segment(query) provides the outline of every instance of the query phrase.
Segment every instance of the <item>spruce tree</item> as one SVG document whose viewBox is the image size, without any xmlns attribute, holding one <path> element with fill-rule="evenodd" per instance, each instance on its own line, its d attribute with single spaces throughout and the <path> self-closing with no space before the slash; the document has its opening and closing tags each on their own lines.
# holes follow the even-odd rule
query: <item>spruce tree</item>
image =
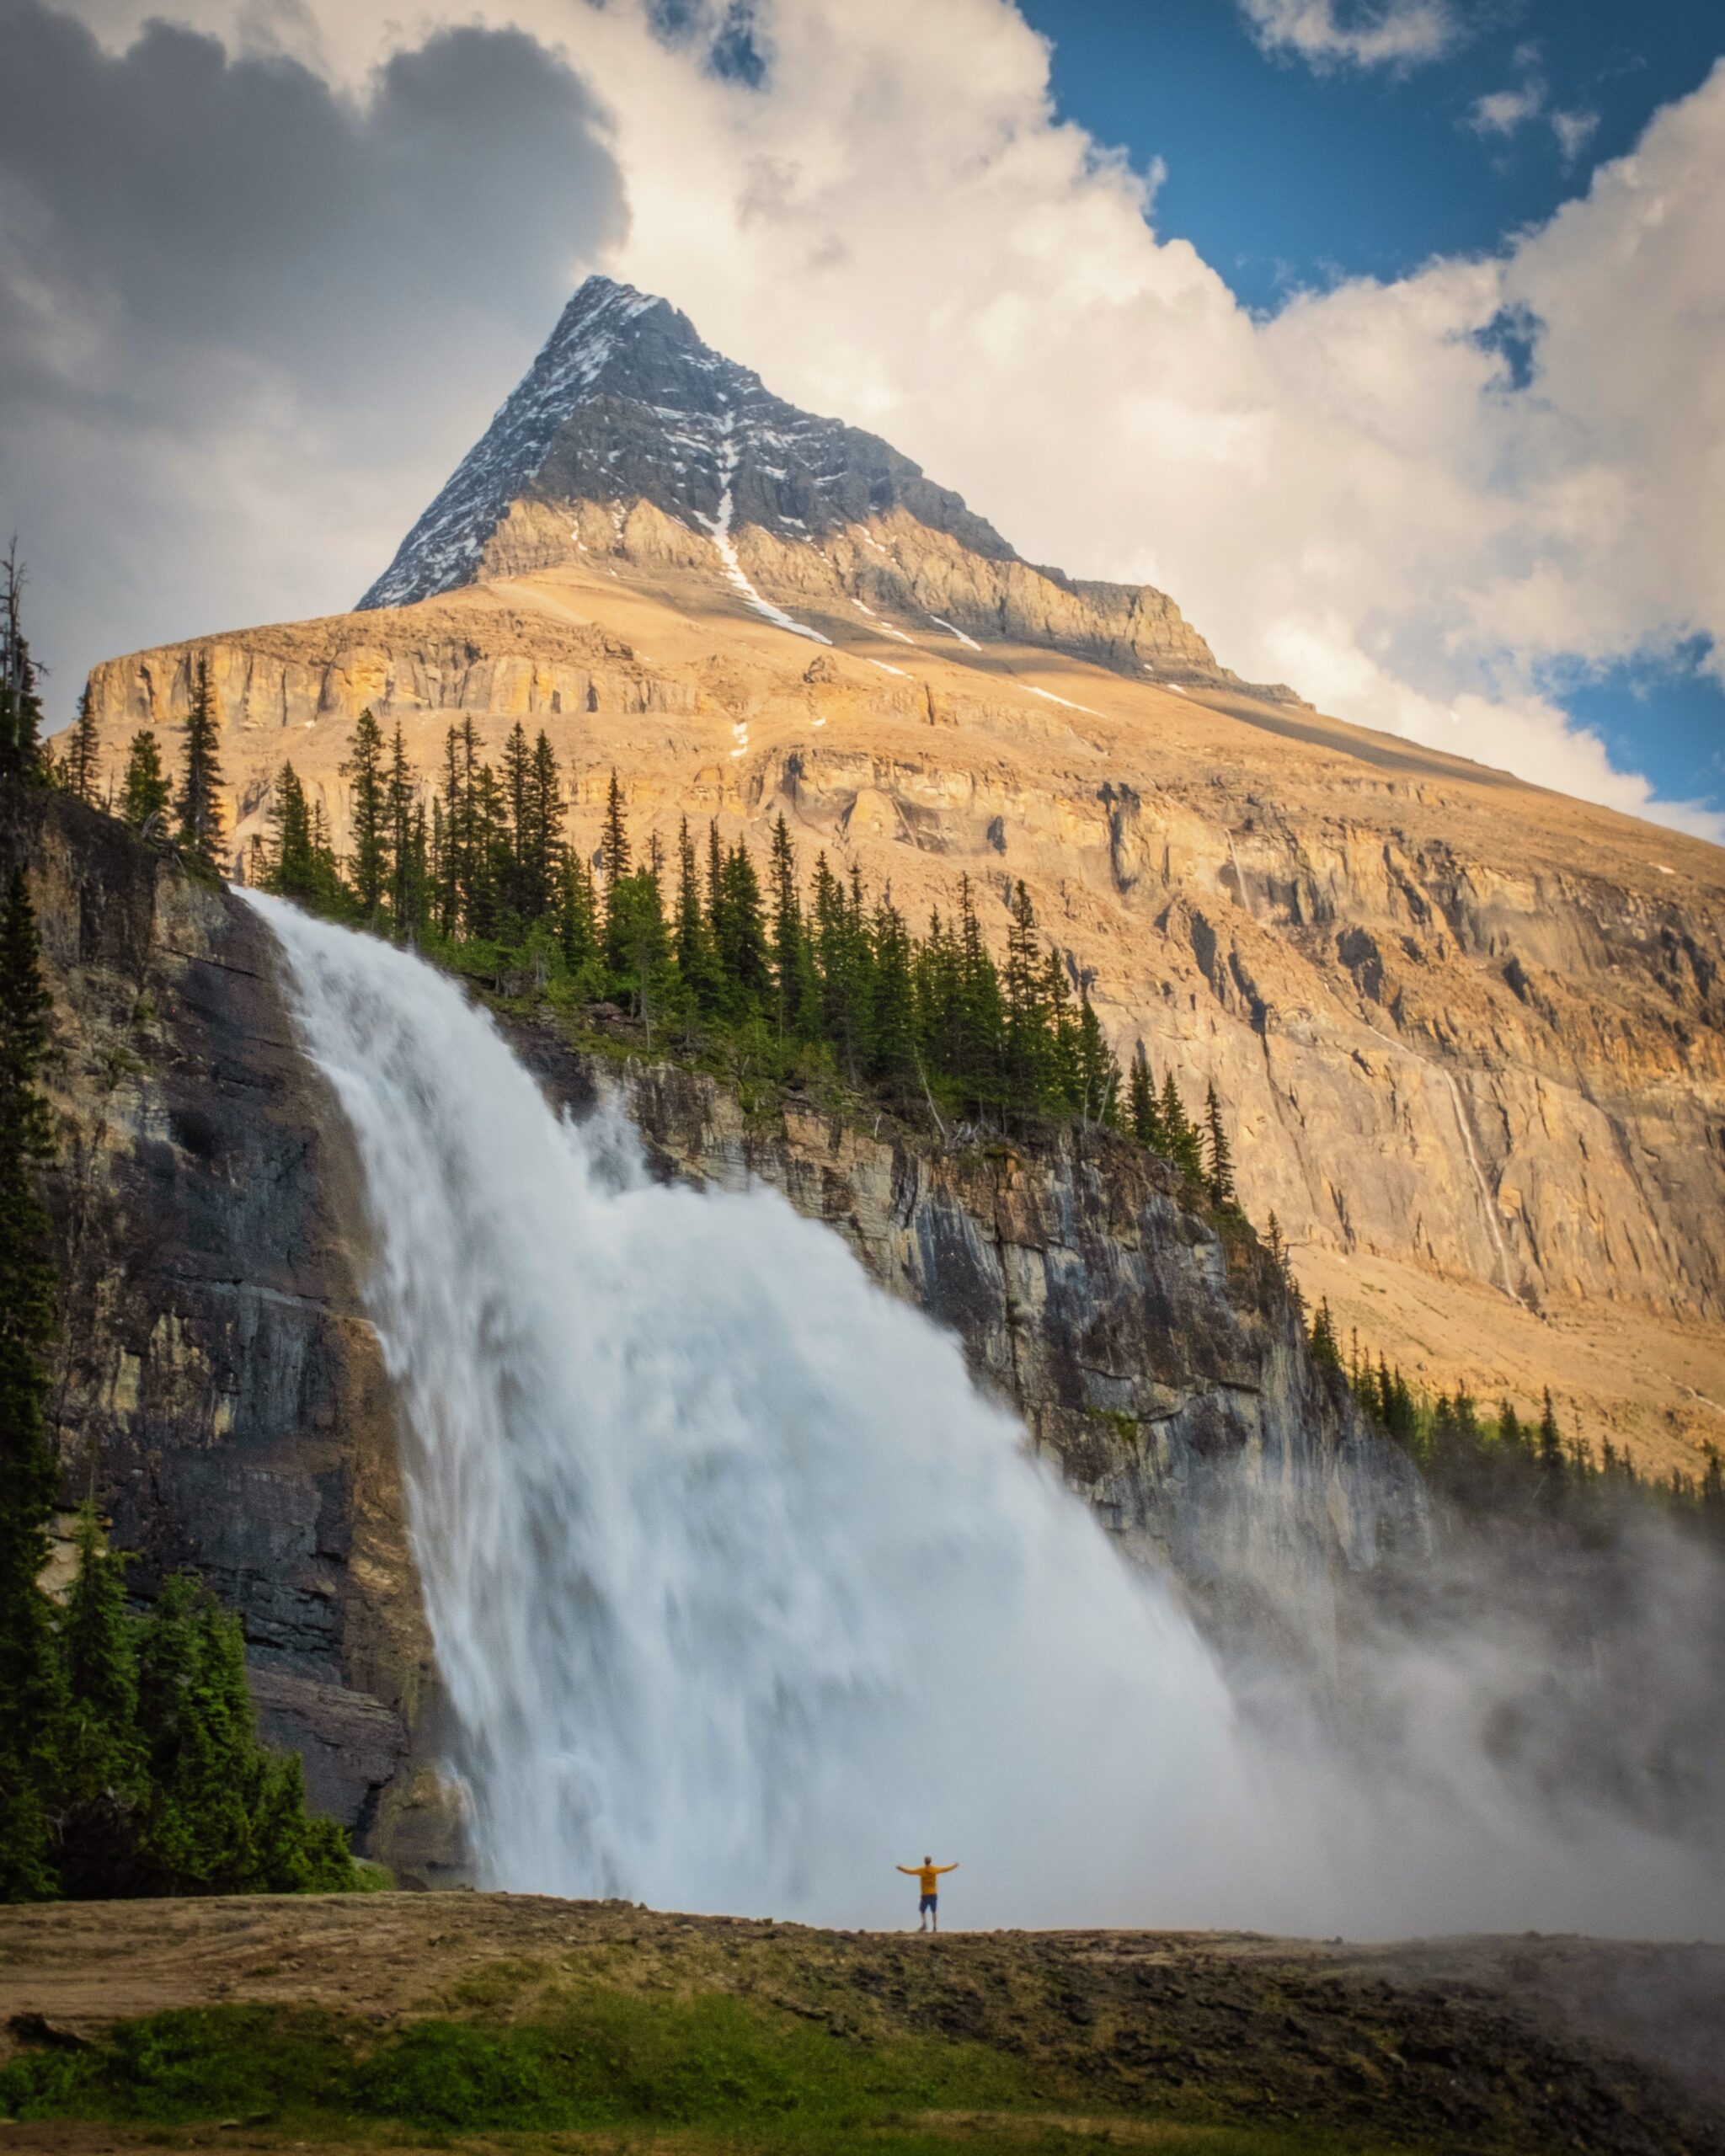
<svg viewBox="0 0 1725 2156">
<path fill-rule="evenodd" d="M 769 866 L 771 962 L 776 1029 L 782 1041 L 798 1032 L 804 1017 L 798 1004 L 807 971 L 804 957 L 805 932 L 797 881 L 795 853 L 784 815 L 780 812 L 773 828 Z"/>
<path fill-rule="evenodd" d="M 0 568 L 0 782 L 34 784 L 45 782 L 49 774 L 41 744 L 41 708 L 38 687 L 38 671 L 22 628 L 21 606 L 25 574 L 14 538 Z"/>
<path fill-rule="evenodd" d="M 1089 996 L 1087 985 L 1081 992 L 1076 1049 L 1080 1116 L 1085 1123 L 1115 1129 L 1119 1122 L 1119 1069 L 1103 1033 Z"/>
<path fill-rule="evenodd" d="M 54 1151 L 52 1121 L 35 1081 L 47 1044 L 50 1002 L 42 978 L 34 915 L 22 870 L 13 871 L 0 915 L 0 1900 L 32 1899 L 52 1891 L 49 1819 L 64 1694 L 50 1606 L 38 1583 L 48 1552 L 46 1529 L 58 1492 L 58 1470 L 45 1421 L 48 1380 L 43 1356 L 56 1332 L 56 1281 L 49 1249 L 49 1219 L 36 1186 L 37 1172 Z"/>
<path fill-rule="evenodd" d="M 875 908 L 873 923 L 872 1005 L 868 1035 L 871 1078 L 896 1100 L 909 1098 L 916 1082 L 916 1012 L 911 942 L 905 921 L 884 895 Z"/>
<path fill-rule="evenodd" d="M 97 805 L 99 781 L 100 750 L 99 732 L 88 686 L 80 693 L 75 720 L 67 736 L 64 766 L 66 789 L 78 799 L 91 806 Z"/>
<path fill-rule="evenodd" d="M 1206 1193 L 1211 1207 L 1218 1210 L 1237 1209 L 1237 1201 L 1231 1161 L 1231 1153 L 1223 1122 L 1220 1101 L 1213 1079 L 1207 1086 L 1204 1126 L 1207 1155 Z"/>
<path fill-rule="evenodd" d="M 1205 1168 L 1199 1133 L 1188 1117 L 1172 1068 L 1165 1075 L 1161 1107 L 1167 1155 L 1180 1169 L 1187 1182 L 1201 1189 L 1205 1181 Z"/>
<path fill-rule="evenodd" d="M 1555 1495 L 1562 1486 L 1566 1469 L 1565 1451 L 1550 1386 L 1544 1390 L 1543 1411 L 1535 1437 L 1535 1454 L 1541 1482 L 1548 1493 Z"/>
<path fill-rule="evenodd" d="M 146 728 L 131 737 L 117 813 L 126 824 L 146 836 L 156 836 L 163 828 L 171 802 L 171 788 L 162 766 L 159 746 L 154 732 Z"/>
<path fill-rule="evenodd" d="M 1132 1134 L 1138 1142 L 1153 1152 L 1164 1151 L 1164 1132 L 1152 1075 L 1142 1039 L 1138 1041 L 1130 1073 L 1129 1112 Z"/>
<path fill-rule="evenodd" d="M 1032 1118 L 1059 1104 L 1055 1095 L 1054 1043 L 1044 979 L 1044 969 L 1033 910 L 1025 883 L 1017 881 L 1012 902 L 1003 990 L 1005 1001 L 1007 1080 L 1012 1102 L 1019 1113 Z"/>
<path fill-rule="evenodd" d="M 1322 1300 L 1312 1320 L 1308 1337 L 1313 1360 L 1322 1369 L 1340 1373 L 1343 1367 L 1341 1353 L 1327 1298 Z"/>
<path fill-rule="evenodd" d="M 375 923 L 387 894 L 389 871 L 388 808 L 383 739 L 371 710 L 362 709 L 350 739 L 348 756 L 339 766 L 339 774 L 350 782 L 352 846 L 348 866 L 349 877 L 363 918 Z"/>
<path fill-rule="evenodd" d="M 611 771 L 601 846 L 601 868 L 608 886 L 629 874 L 632 859 L 622 792 L 615 766 Z"/>
<path fill-rule="evenodd" d="M 222 823 L 219 792 L 222 782 L 218 761 L 218 732 L 209 678 L 207 656 L 200 652 L 193 666 L 190 706 L 183 728 L 184 754 L 178 803 L 178 841 L 182 855 L 190 865 L 210 876 L 219 876 Z"/>
<path fill-rule="evenodd" d="M 558 943 L 564 966 L 579 991 L 590 993 L 595 989 L 601 953 L 597 905 L 591 873 L 585 862 L 571 849 L 565 851 L 559 873 Z"/>
<path fill-rule="evenodd" d="M 557 902 L 561 886 L 562 867 L 567 849 L 563 834 L 567 814 L 560 769 L 547 735 L 542 728 L 537 736 L 529 778 L 527 824 L 523 858 L 524 897 L 530 919 L 537 921 L 548 915 Z"/>
<path fill-rule="evenodd" d="M 93 1502 L 87 1500 L 79 1514 L 77 1571 L 60 1623 L 67 1697 L 59 1779 L 61 1807 L 56 1833 L 59 1886 L 72 1898 L 109 1898 L 136 1891 L 136 1836 L 147 1790 L 143 1751 L 137 1725 L 136 1625 L 127 1612 L 122 1561 L 104 1547 Z"/>
</svg>

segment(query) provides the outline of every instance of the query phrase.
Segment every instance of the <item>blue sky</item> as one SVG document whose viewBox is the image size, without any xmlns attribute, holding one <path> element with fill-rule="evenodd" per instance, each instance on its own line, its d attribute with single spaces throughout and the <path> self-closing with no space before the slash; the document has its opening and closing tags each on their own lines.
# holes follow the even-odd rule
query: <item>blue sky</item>
<svg viewBox="0 0 1725 2156">
<path fill-rule="evenodd" d="M 1391 280 L 1434 256 L 1487 252 L 1585 189 L 1594 165 L 1630 151 L 1655 109 L 1695 89 L 1725 49 L 1725 7 L 1717 0 L 1478 0 L 1458 11 L 1460 38 L 1438 59 L 1403 67 L 1312 65 L 1291 53 L 1262 50 L 1244 11 L 1227 0 L 1019 0 L 1022 13 L 1053 43 L 1053 83 L 1062 114 L 1126 152 L 1140 172 L 1162 167 L 1155 214 L 1160 232 L 1188 239 L 1250 307 L 1273 312 L 1290 291 L 1354 275 Z M 1553 680 L 1550 686 L 1572 714 L 1598 732 L 1620 766 L 1643 770 L 1664 794 L 1725 806 L 1725 691 L 1698 669 L 1706 647 L 1697 640 L 1669 659 L 1617 667 L 1601 679 Z"/>
</svg>

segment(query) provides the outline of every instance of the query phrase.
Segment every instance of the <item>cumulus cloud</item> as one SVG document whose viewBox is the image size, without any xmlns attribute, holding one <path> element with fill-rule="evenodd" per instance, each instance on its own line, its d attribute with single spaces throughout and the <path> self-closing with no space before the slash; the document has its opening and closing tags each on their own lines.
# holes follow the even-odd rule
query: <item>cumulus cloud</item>
<svg viewBox="0 0 1725 2156">
<path fill-rule="evenodd" d="M 183 25 L 154 20 L 109 51 L 79 21 L 32 0 L 0 0 L 8 83 L 0 145 L 0 499 L 32 557 L 37 623 L 67 691 L 84 664 L 108 648 L 345 599 L 394 543 L 402 501 L 429 446 L 451 461 L 472 435 L 474 405 L 495 401 L 535 347 L 574 275 L 622 230 L 622 187 L 597 101 L 566 66 L 519 30 L 456 27 L 379 57 L 350 89 L 332 88 L 317 22 L 302 8 L 252 8 L 240 51 Z"/>
<path fill-rule="evenodd" d="M 1462 26 L 1450 0 L 1239 0 L 1258 42 L 1266 51 L 1291 54 L 1318 69 L 1343 65 L 1405 68 L 1439 59 L 1454 48 L 1462 36 Z"/>
<path fill-rule="evenodd" d="M 728 6 L 681 14 L 672 36 L 634 0 L 484 0 L 592 83 L 627 195 L 627 236 L 613 205 L 566 248 L 676 300 L 706 335 L 801 403 L 874 427 L 969 498 L 1031 558 L 1169 589 L 1231 664 L 1250 678 L 1290 680 L 1327 708 L 1638 813 L 1650 789 L 1565 721 L 1554 682 L 1701 637 L 1725 649 L 1725 382 L 1715 360 L 1725 304 L 1725 71 L 1657 116 L 1634 154 L 1595 173 L 1588 193 L 1490 259 L 1439 261 L 1397 282 L 1358 280 L 1297 296 L 1268 322 L 1252 317 L 1187 243 L 1155 232 L 1146 183 L 1051 109 L 1046 46 L 1001 0 L 760 0 L 746 24 L 753 72 L 716 64 L 713 40 L 743 19 Z M 285 428 L 280 460 L 307 472 L 283 511 L 334 545 L 351 493 L 395 504 L 388 527 L 323 602 L 342 603 L 372 574 L 519 370 L 515 357 L 483 382 L 441 299 L 478 269 L 465 228 L 424 274 L 429 299 L 337 460 Z M 309 0 L 299 35 L 321 40 L 335 101 L 365 99 L 379 57 L 425 49 L 391 28 L 387 0 Z M 467 426 L 437 435 L 386 414 L 389 390 L 411 381 L 444 412 L 466 398 Z M 254 530 L 275 474 L 254 461 L 211 513 Z M 125 51 L 147 0 L 88 0 L 111 51 Z M 555 315 L 547 246 L 515 289 L 542 334 Z M 177 0 L 239 53 L 255 34 L 223 0 Z M 538 182 L 525 173 L 516 210 L 540 233 Z M 1722 819 L 1664 804 L 1655 813 L 1721 836 Z M 155 569 L 136 547 L 126 557 L 142 580 Z M 512 241 L 488 227 L 505 270 Z M 296 586 L 270 611 L 299 611 Z"/>
</svg>

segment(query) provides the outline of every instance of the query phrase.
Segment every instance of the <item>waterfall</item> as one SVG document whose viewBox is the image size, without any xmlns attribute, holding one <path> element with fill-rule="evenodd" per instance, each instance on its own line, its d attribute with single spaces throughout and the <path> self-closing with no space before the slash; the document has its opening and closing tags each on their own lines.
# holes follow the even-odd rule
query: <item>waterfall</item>
<svg viewBox="0 0 1725 2156">
<path fill-rule="evenodd" d="M 1476 1916 L 1633 1925 L 1651 1915 L 1648 1849 L 1621 1836 L 1557 1854 L 1458 1785 L 1452 1756 L 1414 1808 L 1378 1806 L 1316 1748 L 1288 1746 L 1273 1759 L 1241 1721 L 1221 1670 L 1161 1579 L 1123 1562 L 1090 1512 L 1026 1452 L 1018 1425 L 975 1392 L 954 1341 L 874 1287 L 841 1240 L 766 1190 L 716 1195 L 649 1181 L 626 1123 L 559 1120 L 494 1027 L 450 980 L 402 952 L 253 896 L 284 947 L 296 1022 L 354 1133 L 372 1235 L 368 1302 L 403 1402 L 410 1525 L 483 1879 L 495 1886 L 854 1924 L 901 1921 L 914 1884 L 892 1870 L 924 1855 L 962 1861 L 947 1891 L 956 1922 L 1384 1928 Z"/>
</svg>

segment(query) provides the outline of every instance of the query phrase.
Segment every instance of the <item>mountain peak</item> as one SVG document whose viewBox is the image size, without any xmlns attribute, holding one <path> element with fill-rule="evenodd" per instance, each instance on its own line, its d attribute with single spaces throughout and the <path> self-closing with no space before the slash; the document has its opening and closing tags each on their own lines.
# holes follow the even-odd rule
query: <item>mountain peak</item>
<svg viewBox="0 0 1725 2156">
<path fill-rule="evenodd" d="M 803 411 L 767 392 L 757 375 L 707 346 L 688 318 L 663 299 L 595 274 L 576 291 L 527 374 L 405 540 L 393 564 L 359 602 L 362 609 L 409 604 L 475 579 L 487 543 L 515 500 L 625 504 L 642 499 L 696 531 L 712 532 L 729 489 L 737 524 L 756 524 L 784 537 L 813 537 L 898 507 L 991 559 L 1017 559 L 1008 544 L 956 495 L 928 482 L 919 467 L 877 437 Z"/>
<path fill-rule="evenodd" d="M 829 601 L 846 622 L 902 612 L 967 643 L 988 635 L 1059 648 L 1119 669 L 1183 683 L 1239 687 L 1170 600 L 1156 590 L 1085 581 L 1026 563 L 990 524 L 881 438 L 794 406 L 769 391 L 756 373 L 713 350 L 669 301 L 596 275 L 574 293 L 531 367 L 404 541 L 392 564 L 359 602 L 361 610 L 403 606 L 479 580 L 571 566 L 595 553 L 628 559 L 641 504 L 655 513 L 654 558 L 708 569 L 777 626 L 827 642 L 830 635 L 796 617 Z"/>
</svg>

